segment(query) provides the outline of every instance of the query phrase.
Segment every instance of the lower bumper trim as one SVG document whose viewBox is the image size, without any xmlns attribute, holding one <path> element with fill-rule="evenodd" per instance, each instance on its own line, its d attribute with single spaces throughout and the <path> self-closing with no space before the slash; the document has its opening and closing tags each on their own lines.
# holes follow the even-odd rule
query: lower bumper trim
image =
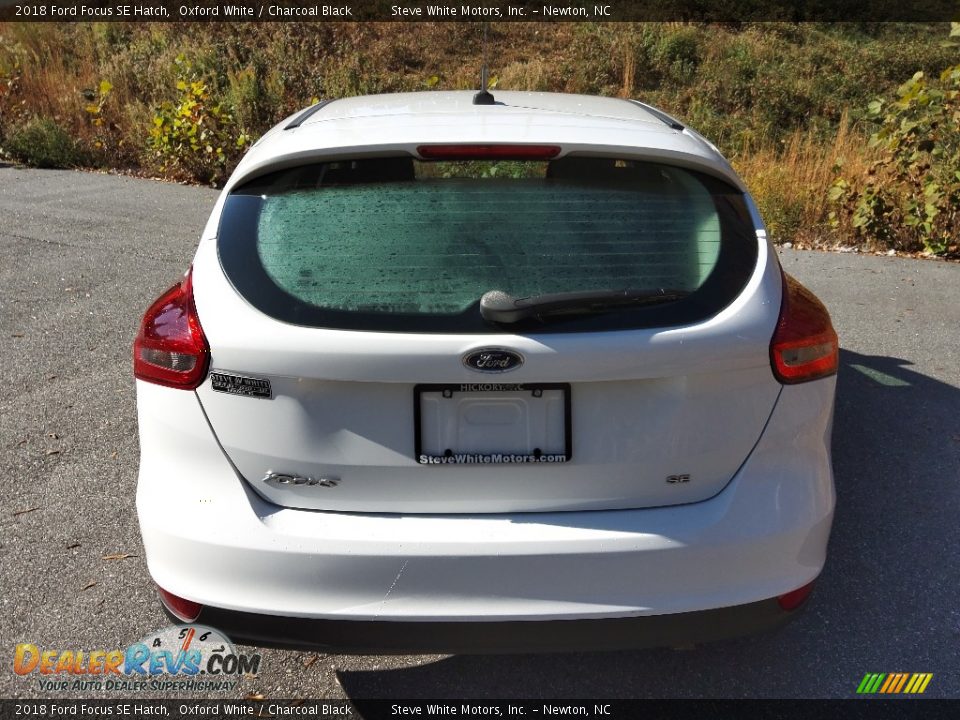
<svg viewBox="0 0 960 720">
<path fill-rule="evenodd" d="M 265 647 L 305 650 L 319 650 L 344 654 L 459 654 L 599 651 L 684 646 L 716 641 L 776 629 L 799 613 L 781 610 L 775 597 L 767 600 L 731 607 L 675 614 L 599 619 L 467 622 L 360 621 L 283 617 L 227 610 L 205 606 L 195 622 L 219 629 L 235 642 Z"/>
</svg>

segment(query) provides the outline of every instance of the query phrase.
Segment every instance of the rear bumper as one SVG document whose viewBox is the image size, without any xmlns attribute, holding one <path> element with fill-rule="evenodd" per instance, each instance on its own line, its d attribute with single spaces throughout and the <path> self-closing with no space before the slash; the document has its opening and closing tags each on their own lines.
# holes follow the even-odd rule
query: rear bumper
<svg viewBox="0 0 960 720">
<path fill-rule="evenodd" d="M 762 439 L 729 485 L 712 499 L 689 505 L 640 510 L 452 516 L 406 516 L 316 512 L 282 508 L 265 502 L 241 482 L 214 440 L 194 394 L 138 383 L 141 443 L 138 513 L 150 572 L 160 587 L 209 607 L 199 620 L 262 644 L 289 644 L 305 637 L 310 645 L 349 647 L 366 635 L 357 649 L 453 651 L 569 647 L 674 644 L 725 637 L 777 625 L 786 615 L 770 599 L 810 583 L 822 570 L 833 515 L 834 493 L 829 458 L 829 437 L 834 378 L 785 388 Z"/>
<path fill-rule="evenodd" d="M 801 611 L 785 612 L 774 599 L 739 606 L 678 614 L 591 620 L 512 621 L 423 623 L 419 622 L 351 621 L 284 617 L 241 612 L 205 607 L 196 622 L 219 629 L 235 642 L 263 647 L 359 654 L 436 654 L 595 651 L 684 646 L 773 630 L 795 617 Z M 172 621 L 182 622 L 170 614 Z"/>
</svg>

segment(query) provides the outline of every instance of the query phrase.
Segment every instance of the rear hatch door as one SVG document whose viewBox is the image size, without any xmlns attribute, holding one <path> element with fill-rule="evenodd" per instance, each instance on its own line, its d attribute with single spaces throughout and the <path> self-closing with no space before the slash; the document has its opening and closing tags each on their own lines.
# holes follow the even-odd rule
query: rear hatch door
<svg viewBox="0 0 960 720">
<path fill-rule="evenodd" d="M 217 438 L 238 471 L 255 490 L 277 505 L 338 511 L 424 513 L 486 513 L 651 507 L 701 501 L 721 491 L 744 462 L 763 430 L 781 389 L 769 370 L 769 344 L 780 303 L 779 268 L 752 225 L 740 192 L 699 172 L 628 159 L 577 157 L 547 161 L 455 161 L 427 163 L 401 157 L 319 163 L 262 177 L 227 197 L 218 237 L 202 242 L 195 260 L 194 283 L 198 313 L 212 352 L 212 374 L 197 392 Z M 514 317 L 481 312 L 481 298 L 492 290 L 489 300 L 533 309 Z"/>
</svg>

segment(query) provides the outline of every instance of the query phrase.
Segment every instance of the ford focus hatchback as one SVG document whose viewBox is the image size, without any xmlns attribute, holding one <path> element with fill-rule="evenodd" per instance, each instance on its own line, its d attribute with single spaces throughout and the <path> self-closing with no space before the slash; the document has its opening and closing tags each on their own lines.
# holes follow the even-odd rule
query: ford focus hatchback
<svg viewBox="0 0 960 720">
<path fill-rule="evenodd" d="M 256 643 L 353 651 L 530 651 L 686 644 L 774 627 L 803 603 L 823 565 L 835 505 L 829 442 L 839 345 L 827 312 L 814 296 L 782 271 L 744 183 L 709 142 L 652 107 L 628 100 L 498 91 L 495 104 L 476 104 L 471 92 L 432 92 L 343 99 L 312 106 L 267 132 L 237 167 L 212 211 L 189 272 L 147 310 L 134 346 L 141 453 L 137 506 L 148 565 L 169 613 Z"/>
</svg>

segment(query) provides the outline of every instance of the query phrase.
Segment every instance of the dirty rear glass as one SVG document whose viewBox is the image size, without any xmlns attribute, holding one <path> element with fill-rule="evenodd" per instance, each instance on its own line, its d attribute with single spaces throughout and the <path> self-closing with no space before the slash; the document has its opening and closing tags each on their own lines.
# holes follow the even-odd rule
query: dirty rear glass
<svg viewBox="0 0 960 720">
<path fill-rule="evenodd" d="M 217 243 L 222 265 L 233 286 L 254 306 L 281 321 L 322 327 L 425 332 L 498 332 L 504 329 L 481 319 L 478 300 L 488 291 L 499 290 L 518 298 L 561 293 L 618 290 L 670 291 L 682 299 L 650 307 L 616 308 L 593 313 L 529 320 L 528 327 L 549 332 L 668 325 L 694 321 L 715 314 L 743 289 L 756 261 L 756 243 L 741 193 L 717 180 L 686 169 L 626 159 L 571 157 L 550 161 L 419 161 L 407 156 L 321 163 L 272 173 L 235 190 L 226 201 Z"/>
</svg>

